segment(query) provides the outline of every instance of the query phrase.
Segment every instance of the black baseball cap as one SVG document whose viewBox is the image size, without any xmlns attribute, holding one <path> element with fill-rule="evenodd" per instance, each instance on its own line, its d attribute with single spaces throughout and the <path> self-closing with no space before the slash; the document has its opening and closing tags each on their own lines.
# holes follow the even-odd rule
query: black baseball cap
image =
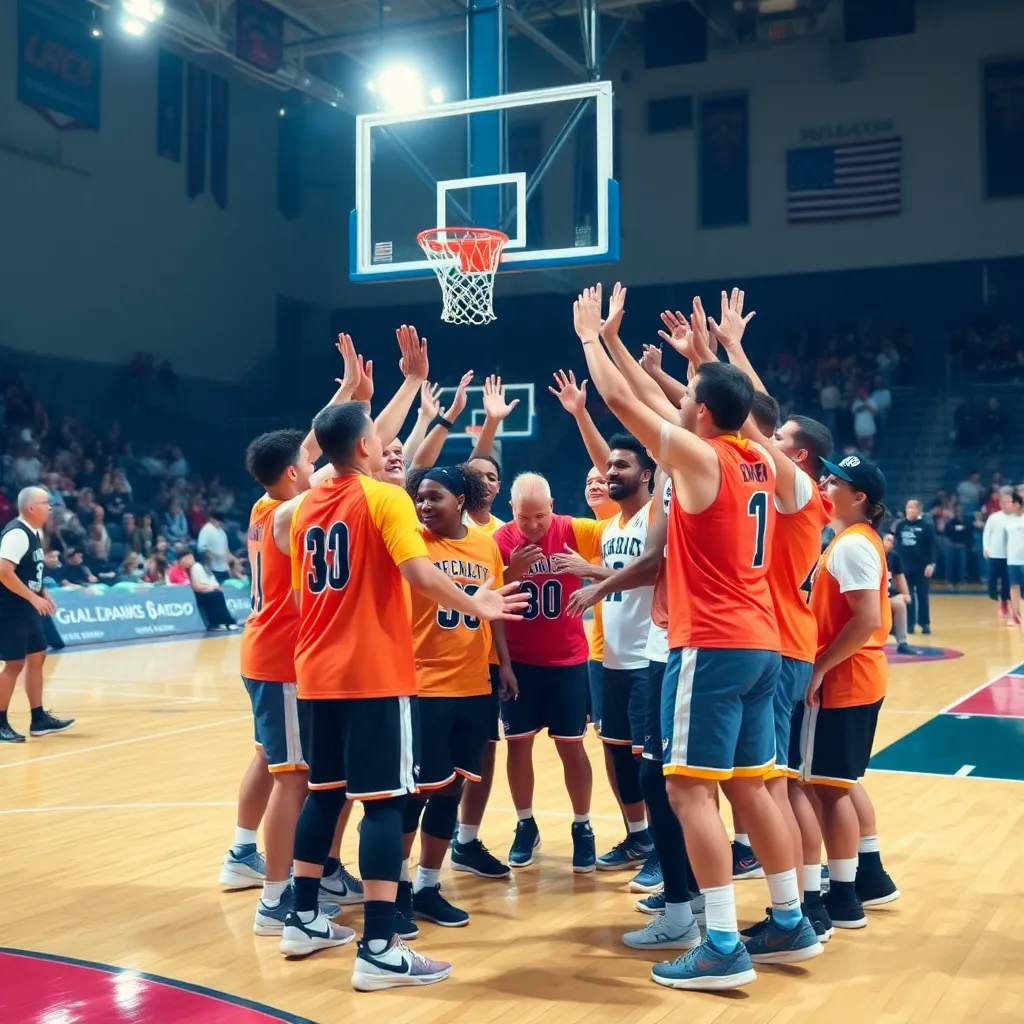
<svg viewBox="0 0 1024 1024">
<path fill-rule="evenodd" d="M 876 463 L 859 454 L 845 456 L 837 464 L 821 458 L 821 463 L 827 473 L 847 482 L 858 491 L 864 493 L 870 503 L 877 504 L 883 501 L 886 489 L 885 477 Z"/>
</svg>

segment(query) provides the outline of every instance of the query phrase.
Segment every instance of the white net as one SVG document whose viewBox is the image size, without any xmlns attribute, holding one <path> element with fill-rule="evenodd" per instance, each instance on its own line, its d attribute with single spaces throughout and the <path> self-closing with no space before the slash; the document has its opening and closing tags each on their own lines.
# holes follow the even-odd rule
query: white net
<svg viewBox="0 0 1024 1024">
<path fill-rule="evenodd" d="M 419 233 L 418 241 L 429 261 L 441 286 L 443 301 L 442 320 L 449 323 L 475 325 L 488 324 L 496 319 L 493 309 L 493 296 L 495 276 L 508 236 L 498 231 L 473 228 L 438 228 Z"/>
</svg>

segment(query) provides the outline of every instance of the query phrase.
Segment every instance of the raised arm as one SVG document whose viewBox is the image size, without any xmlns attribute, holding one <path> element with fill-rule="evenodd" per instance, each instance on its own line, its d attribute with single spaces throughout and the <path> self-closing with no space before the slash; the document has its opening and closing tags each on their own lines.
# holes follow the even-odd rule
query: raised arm
<svg viewBox="0 0 1024 1024">
<path fill-rule="evenodd" d="M 416 557 L 400 563 L 399 569 L 403 577 L 410 586 L 442 607 L 459 611 L 467 615 L 488 620 L 521 619 L 520 613 L 528 604 L 529 596 L 520 591 L 517 583 L 512 583 L 495 590 L 493 579 L 488 579 L 472 596 L 457 586 L 426 557 Z"/>
<path fill-rule="evenodd" d="M 641 368 L 657 383 L 666 397 L 674 407 L 678 408 L 686 389 L 686 385 L 669 374 L 663 369 L 662 360 L 662 351 L 660 346 L 644 344 L 643 353 L 640 359 Z"/>
<path fill-rule="evenodd" d="M 490 456 L 499 426 L 511 413 L 520 402 L 517 398 L 508 403 L 505 398 L 505 390 L 500 376 L 489 375 L 484 382 L 483 403 L 486 416 L 483 427 L 470 456 L 470 460 L 483 456 Z"/>
<path fill-rule="evenodd" d="M 427 379 L 429 368 L 426 337 L 420 341 L 415 327 L 403 325 L 395 332 L 401 352 L 399 367 L 404 376 L 401 386 L 375 420 L 375 430 L 383 446 L 390 444 L 398 435 L 422 383 Z"/>
<path fill-rule="evenodd" d="M 420 404 L 416 421 L 412 430 L 403 445 L 403 455 L 407 465 L 412 465 L 416 454 L 425 439 L 430 425 L 439 414 L 440 410 L 439 396 L 440 392 L 440 385 L 432 384 L 428 381 L 423 381 L 420 390 Z"/>
<path fill-rule="evenodd" d="M 721 324 L 716 323 L 715 318 L 708 318 L 708 325 L 713 335 L 726 352 L 730 362 L 749 377 L 755 389 L 767 394 L 767 390 L 751 364 L 742 346 L 741 341 L 747 325 L 756 314 L 754 310 L 743 316 L 745 292 L 737 288 L 733 288 L 731 294 L 721 291 Z"/>
<path fill-rule="evenodd" d="M 344 372 L 342 381 L 336 379 L 337 389 L 327 405 L 339 405 L 351 400 L 358 383 L 362 369 L 361 359 L 357 356 L 351 337 L 343 333 L 338 335 L 336 346 L 343 359 Z M 322 453 L 311 428 L 305 437 L 303 444 L 311 463 L 316 463 Z"/>
<path fill-rule="evenodd" d="M 440 421 L 430 431 L 418 449 L 413 461 L 413 468 L 429 468 L 435 465 L 452 426 L 465 407 L 467 400 L 466 390 L 472 381 L 474 371 L 470 370 L 463 375 L 451 405 L 443 414 Z"/>
<path fill-rule="evenodd" d="M 547 389 L 556 396 L 562 406 L 575 420 L 588 454 L 594 466 L 603 475 L 606 470 L 610 451 L 609 446 L 586 409 L 586 378 L 578 387 L 572 370 L 567 374 L 560 370 L 553 374 L 556 386 Z"/>
</svg>

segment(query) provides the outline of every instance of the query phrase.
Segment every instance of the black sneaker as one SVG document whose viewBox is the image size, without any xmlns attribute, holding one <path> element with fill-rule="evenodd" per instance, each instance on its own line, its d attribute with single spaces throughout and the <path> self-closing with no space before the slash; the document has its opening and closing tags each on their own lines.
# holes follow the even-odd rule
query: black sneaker
<svg viewBox="0 0 1024 1024">
<path fill-rule="evenodd" d="M 520 819 L 517 823 L 513 842 L 509 853 L 508 860 L 510 867 L 517 868 L 528 866 L 533 862 L 534 852 L 541 846 L 541 841 L 538 828 L 534 818 Z"/>
<path fill-rule="evenodd" d="M 574 873 L 588 873 L 595 870 L 597 860 L 595 838 L 594 833 L 589 822 L 572 823 L 571 831 L 573 846 L 573 856 L 572 861 Z"/>
<path fill-rule="evenodd" d="M 930 626 L 922 626 L 922 635 L 931 635 L 932 632 Z"/>
<path fill-rule="evenodd" d="M 426 887 L 414 892 L 412 898 L 412 903 L 415 917 L 426 920 L 445 927 L 460 927 L 468 924 L 470 917 L 468 913 L 461 909 L 454 906 L 441 895 L 440 885 L 430 887 Z"/>
<path fill-rule="evenodd" d="M 830 890 L 827 894 L 822 897 L 822 902 L 829 916 L 834 927 L 845 929 L 857 929 L 865 927 L 867 923 L 862 903 L 855 895 L 848 901 L 840 903 L 834 891 Z"/>
<path fill-rule="evenodd" d="M 399 881 L 394 913 L 395 917 L 394 924 L 395 932 L 401 939 L 412 939 L 419 935 L 418 927 L 415 923 L 414 915 L 412 883 L 407 881 Z"/>
<path fill-rule="evenodd" d="M 745 940 L 754 938 L 762 933 L 772 922 L 772 910 L 770 906 L 765 909 L 765 918 L 746 928 L 740 930 L 741 939 Z"/>
<path fill-rule="evenodd" d="M 453 870 L 471 873 L 480 877 L 497 879 L 507 877 L 511 874 L 509 866 L 503 863 L 489 851 L 479 839 L 463 844 L 453 841 L 451 845 L 451 862 Z"/>
<path fill-rule="evenodd" d="M 11 743 L 21 743 L 25 742 L 25 736 L 16 732 L 6 721 L 0 727 L 0 742 Z"/>
<path fill-rule="evenodd" d="M 39 737 L 65 731 L 75 725 L 75 719 L 60 719 L 54 716 L 46 710 L 30 724 L 30 736 Z"/>
<path fill-rule="evenodd" d="M 824 944 L 833 936 L 833 924 L 828 911 L 824 904 L 820 901 L 813 904 L 802 904 L 802 911 L 811 923 L 820 942 Z"/>
<path fill-rule="evenodd" d="M 899 900 L 901 892 L 887 873 L 882 869 L 868 871 L 858 870 L 855 885 L 856 894 L 863 907 L 877 907 Z"/>
<path fill-rule="evenodd" d="M 751 847 L 734 840 L 732 843 L 733 873 L 733 880 L 750 879 L 760 879 L 765 877 L 764 871 Z"/>
<path fill-rule="evenodd" d="M 897 643 L 896 653 L 905 656 L 915 656 L 920 652 L 915 648 L 911 647 L 907 642 Z"/>
</svg>

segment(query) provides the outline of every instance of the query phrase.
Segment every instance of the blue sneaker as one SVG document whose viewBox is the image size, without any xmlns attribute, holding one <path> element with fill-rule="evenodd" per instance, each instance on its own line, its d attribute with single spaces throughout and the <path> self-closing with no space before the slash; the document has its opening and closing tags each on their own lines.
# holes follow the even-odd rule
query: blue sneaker
<svg viewBox="0 0 1024 1024">
<path fill-rule="evenodd" d="M 418 936 L 419 931 L 414 919 L 413 896 L 412 883 L 399 881 L 394 913 L 395 917 L 395 933 L 402 939 L 410 939 Z"/>
<path fill-rule="evenodd" d="M 662 915 L 650 921 L 644 928 L 623 934 L 622 941 L 626 946 L 638 949 L 679 949 L 690 950 L 701 943 L 701 933 L 695 920 L 686 929 L 679 929 L 669 924 Z"/>
<path fill-rule="evenodd" d="M 663 886 L 663 875 L 659 857 L 656 851 L 652 851 L 648 856 L 641 869 L 630 882 L 628 887 L 630 892 L 642 892 L 653 893 Z"/>
<path fill-rule="evenodd" d="M 682 956 L 672 961 L 655 965 L 652 969 L 652 979 L 663 986 L 681 989 L 716 991 L 735 989 L 754 981 L 757 976 L 750 957 L 742 943 L 738 944 L 735 950 L 727 954 L 721 953 L 706 939 Z"/>
<path fill-rule="evenodd" d="M 476 840 L 463 844 L 455 840 L 451 844 L 451 865 L 454 870 L 473 874 L 479 877 L 496 879 L 505 878 L 510 875 L 510 868 L 491 853 L 480 840 Z"/>
<path fill-rule="evenodd" d="M 665 907 L 665 898 L 663 892 L 658 892 L 637 901 L 635 907 L 639 912 L 650 915 L 660 915 L 664 913 Z"/>
<path fill-rule="evenodd" d="M 765 877 L 764 871 L 752 849 L 748 845 L 732 841 L 733 875 L 733 880 L 750 879 L 761 879 Z"/>
<path fill-rule="evenodd" d="M 470 916 L 467 912 L 453 905 L 441 895 L 440 885 L 429 887 L 425 887 L 413 893 L 412 900 L 413 910 L 416 918 L 423 919 L 445 927 L 459 927 L 468 925 Z"/>
<path fill-rule="evenodd" d="M 230 890 L 241 890 L 261 887 L 265 878 L 265 860 L 254 843 L 238 850 L 232 849 L 225 854 L 219 879 L 221 885 Z"/>
<path fill-rule="evenodd" d="M 572 823 L 571 832 L 573 847 L 573 854 L 572 863 L 574 873 L 588 873 L 594 871 L 597 861 L 596 852 L 595 837 L 589 822 Z"/>
<path fill-rule="evenodd" d="M 258 901 L 255 914 L 253 930 L 255 935 L 264 936 L 278 935 L 282 934 L 285 920 L 288 914 L 294 910 L 294 889 L 290 885 L 285 890 L 276 907 L 269 907 L 261 897 Z M 319 911 L 325 918 L 333 918 L 341 912 L 341 907 L 337 904 L 326 902 L 320 902 Z"/>
<path fill-rule="evenodd" d="M 782 929 L 770 915 L 755 934 L 748 936 L 745 945 L 750 958 L 754 963 L 785 964 L 799 963 L 813 958 L 823 953 L 823 947 L 819 941 L 813 927 L 807 917 L 802 917 L 799 924 L 791 929 Z"/>
<path fill-rule="evenodd" d="M 630 869 L 642 865 L 653 851 L 653 844 L 648 830 L 629 834 L 608 852 L 596 859 L 597 870 L 612 871 Z"/>
<path fill-rule="evenodd" d="M 364 901 L 363 887 L 361 881 L 348 872 L 342 864 L 333 874 L 322 877 L 320 885 L 319 898 L 322 905 L 326 902 L 344 906 L 358 904 Z"/>
<path fill-rule="evenodd" d="M 508 857 L 510 867 L 517 868 L 529 866 L 533 862 L 534 852 L 540 848 L 541 842 L 539 831 L 534 818 L 522 819 L 517 822 L 514 838 Z"/>
</svg>

